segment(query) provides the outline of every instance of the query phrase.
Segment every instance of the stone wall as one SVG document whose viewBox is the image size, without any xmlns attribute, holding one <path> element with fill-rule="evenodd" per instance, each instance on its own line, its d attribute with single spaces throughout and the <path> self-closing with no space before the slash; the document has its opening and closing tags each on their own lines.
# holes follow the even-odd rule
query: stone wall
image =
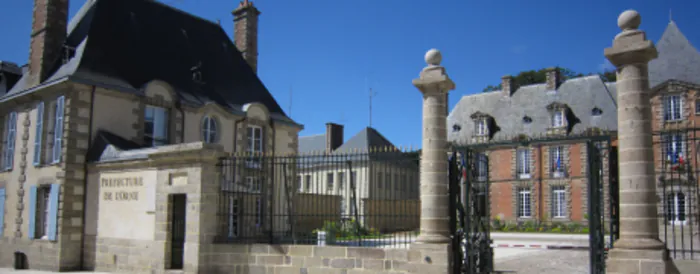
<svg viewBox="0 0 700 274">
<path fill-rule="evenodd" d="M 204 260 L 205 264 L 201 265 L 200 272 L 209 274 L 226 273 L 278 273 L 339 274 L 343 273 L 352 274 L 415 273 L 448 273 L 449 245 L 422 245 L 412 249 L 387 249 L 356 247 L 326 246 L 296 245 L 275 245 L 255 244 L 251 245 L 213 244 L 204 249 L 206 253 Z"/>
</svg>

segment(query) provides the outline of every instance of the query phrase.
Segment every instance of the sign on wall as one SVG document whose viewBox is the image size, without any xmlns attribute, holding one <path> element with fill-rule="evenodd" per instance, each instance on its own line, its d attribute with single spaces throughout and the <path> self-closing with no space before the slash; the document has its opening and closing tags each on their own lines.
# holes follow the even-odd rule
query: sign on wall
<svg viewBox="0 0 700 274">
<path fill-rule="evenodd" d="M 146 171 L 134 172 L 101 173 L 95 183 L 99 190 L 93 199 L 97 200 L 98 207 L 97 224 L 97 237 L 132 239 L 152 240 L 154 236 L 155 222 L 155 198 L 157 179 L 157 171 L 145 170 Z"/>
</svg>

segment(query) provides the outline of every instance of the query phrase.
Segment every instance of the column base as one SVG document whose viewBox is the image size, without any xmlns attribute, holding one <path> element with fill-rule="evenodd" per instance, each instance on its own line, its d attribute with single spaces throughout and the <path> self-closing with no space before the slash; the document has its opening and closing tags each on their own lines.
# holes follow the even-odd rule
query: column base
<svg viewBox="0 0 700 274">
<path fill-rule="evenodd" d="M 670 258 L 667 249 L 626 249 L 615 246 L 609 253 L 606 262 L 606 273 L 627 274 L 658 274 L 680 274 L 680 272 Z"/>
<path fill-rule="evenodd" d="M 437 233 L 431 232 L 425 232 L 421 231 L 421 232 L 416 239 L 416 243 L 425 244 L 447 244 L 451 243 L 452 239 L 448 236 Z"/>
</svg>

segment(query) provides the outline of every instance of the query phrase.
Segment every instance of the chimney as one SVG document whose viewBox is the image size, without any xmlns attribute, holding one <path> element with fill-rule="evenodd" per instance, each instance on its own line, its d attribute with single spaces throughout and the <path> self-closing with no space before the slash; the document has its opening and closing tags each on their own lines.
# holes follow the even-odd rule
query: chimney
<svg viewBox="0 0 700 274">
<path fill-rule="evenodd" d="M 65 41 L 68 16 L 68 0 L 34 0 L 32 28 L 30 42 L 29 64 L 30 82 L 32 86 L 40 84 L 47 77 L 52 65 L 57 61 L 61 54 L 64 41 Z"/>
<path fill-rule="evenodd" d="M 244 0 L 239 5 L 233 12 L 234 18 L 234 41 L 236 46 L 244 58 L 256 74 L 257 72 L 258 44 L 258 16 L 260 15 L 260 11 L 254 6 L 252 1 Z"/>
<path fill-rule="evenodd" d="M 331 123 L 326 123 L 326 152 L 329 153 L 336 149 L 342 145 L 344 140 L 343 135 L 344 130 L 344 126 L 339 124 Z"/>
<path fill-rule="evenodd" d="M 550 68 L 546 69 L 546 87 L 548 91 L 551 90 L 556 90 L 559 86 L 561 80 L 560 77 L 560 73 L 559 69 L 555 67 L 556 68 Z"/>
<path fill-rule="evenodd" d="M 501 88 L 502 86 L 502 91 L 504 96 L 509 97 L 513 95 L 513 94 L 517 89 L 514 82 L 513 78 L 511 75 L 507 75 L 502 77 Z"/>
</svg>

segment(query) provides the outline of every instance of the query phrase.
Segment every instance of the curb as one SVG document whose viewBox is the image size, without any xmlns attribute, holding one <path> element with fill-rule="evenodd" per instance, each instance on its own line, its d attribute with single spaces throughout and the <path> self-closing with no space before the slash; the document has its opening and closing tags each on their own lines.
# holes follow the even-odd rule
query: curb
<svg viewBox="0 0 700 274">
<path fill-rule="evenodd" d="M 587 250 L 591 249 L 587 246 L 564 245 L 557 245 L 537 244 L 492 244 L 491 247 L 494 248 L 514 248 L 537 249 L 547 249 L 568 250 Z M 607 247 L 606 250 L 607 252 Z"/>
</svg>

